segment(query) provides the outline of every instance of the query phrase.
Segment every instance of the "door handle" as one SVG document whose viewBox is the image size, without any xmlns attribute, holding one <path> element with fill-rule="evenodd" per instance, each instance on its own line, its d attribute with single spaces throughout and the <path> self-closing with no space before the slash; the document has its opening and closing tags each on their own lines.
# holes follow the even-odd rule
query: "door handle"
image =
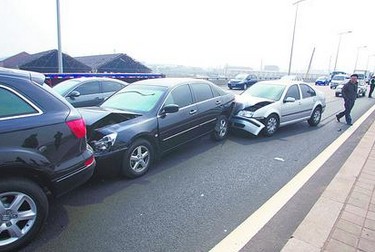
<svg viewBox="0 0 375 252">
<path fill-rule="evenodd" d="M 195 114 L 197 111 L 198 110 L 192 110 L 188 113 L 191 115 Z"/>
<path fill-rule="evenodd" d="M 221 103 L 221 101 L 216 101 L 215 103 L 216 105 L 220 105 Z"/>
</svg>

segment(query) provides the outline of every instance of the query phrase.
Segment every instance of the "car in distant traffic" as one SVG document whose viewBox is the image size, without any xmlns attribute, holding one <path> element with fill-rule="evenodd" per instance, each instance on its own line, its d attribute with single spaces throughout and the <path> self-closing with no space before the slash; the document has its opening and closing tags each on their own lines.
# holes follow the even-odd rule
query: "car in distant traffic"
<svg viewBox="0 0 375 252">
<path fill-rule="evenodd" d="M 294 81 L 299 81 L 303 82 L 303 78 L 301 76 L 295 75 L 287 75 L 283 76 L 280 78 L 281 80 Z"/>
<path fill-rule="evenodd" d="M 235 78 L 229 80 L 229 81 L 227 84 L 227 85 L 229 89 L 238 88 L 245 90 L 250 86 L 257 82 L 258 80 L 257 76 L 252 74 L 239 74 L 235 76 Z"/>
<path fill-rule="evenodd" d="M 325 86 L 329 84 L 330 79 L 328 77 L 324 76 L 321 76 L 317 78 L 315 82 L 315 85 L 321 85 Z"/>
<path fill-rule="evenodd" d="M 44 83 L 44 75 L 32 72 L 0 68 L 0 206 L 0 251 L 16 251 L 31 241 L 41 229 L 47 218 L 49 206 L 47 195 L 58 196 L 74 188 L 88 180 L 94 171 L 95 161 L 92 148 L 86 142 L 86 127 L 81 115 L 64 99 L 59 95 L 54 93 L 50 87 Z"/>
<path fill-rule="evenodd" d="M 223 140 L 228 134 L 228 120 L 234 106 L 234 94 L 228 93 L 219 87 L 206 80 L 186 78 L 161 78 L 138 81 L 120 90 L 97 107 L 80 108 L 79 110 L 83 116 L 87 125 L 88 133 L 88 140 L 94 150 L 98 165 L 98 170 L 109 166 L 118 167 L 122 175 L 132 178 L 141 176 L 147 172 L 155 159 L 159 159 L 164 153 L 201 136 L 209 134 L 216 140 Z"/>
<path fill-rule="evenodd" d="M 70 103 L 75 107 L 79 107 L 96 106 L 101 103 L 107 98 L 117 91 L 128 85 L 126 82 L 110 78 L 102 77 L 83 77 L 81 78 L 76 78 L 63 81 L 54 86 L 53 89 L 62 96 Z"/>
<path fill-rule="evenodd" d="M 273 80 L 271 81 L 264 81 L 256 83 L 240 95 L 236 96 L 236 106 L 231 121 L 231 128 L 242 130 L 257 136 L 261 132 L 266 136 L 271 136 L 277 131 L 279 127 L 306 120 L 310 126 L 317 126 L 320 122 L 322 114 L 326 106 L 326 100 L 324 94 L 305 83 L 297 81 Z"/>
<path fill-rule="evenodd" d="M 357 97 L 362 97 L 366 96 L 367 90 L 367 86 L 366 82 L 362 81 L 360 82 L 358 82 L 357 95 Z M 335 96 L 338 97 L 342 96 L 342 89 L 345 84 L 346 83 L 342 83 L 337 86 L 335 90 Z"/>
<path fill-rule="evenodd" d="M 349 75 L 345 74 L 337 74 L 333 76 L 331 80 L 329 85 L 331 89 L 336 89 L 337 86 L 341 84 L 343 84 L 349 81 L 350 78 Z"/>
</svg>

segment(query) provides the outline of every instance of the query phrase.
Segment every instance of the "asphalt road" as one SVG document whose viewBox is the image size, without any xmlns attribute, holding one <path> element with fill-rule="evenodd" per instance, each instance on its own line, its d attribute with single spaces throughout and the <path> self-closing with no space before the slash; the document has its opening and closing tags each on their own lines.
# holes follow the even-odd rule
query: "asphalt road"
<svg viewBox="0 0 375 252">
<path fill-rule="evenodd" d="M 344 123 L 337 123 L 334 115 L 343 108 L 343 99 L 334 97 L 334 92 L 327 87 L 317 87 L 327 93 L 327 107 L 319 127 L 311 127 L 305 122 L 282 128 L 274 136 L 267 138 L 261 136 L 255 137 L 234 132 L 223 142 L 215 142 L 206 137 L 188 144 L 164 157 L 151 171 L 141 178 L 130 180 L 118 177 L 110 172 L 95 177 L 86 184 L 58 199 L 51 202 L 50 213 L 47 224 L 40 235 L 23 251 L 208 251 L 256 210 L 290 180 L 331 143 L 344 132 L 347 127 Z M 270 233 L 260 233 L 254 244 L 249 243 L 246 250 L 250 251 L 254 248 L 267 247 L 265 237 L 278 229 L 283 230 L 283 238 L 271 240 L 272 246 L 269 250 L 282 247 L 295 225 L 288 225 L 281 220 L 288 217 L 282 217 L 271 229 Z M 357 99 L 352 115 L 354 121 L 375 103 L 375 99 L 364 97 Z M 314 186 L 319 188 L 320 183 L 324 183 L 323 179 L 317 179 Z M 288 214 L 299 213 L 298 208 Z M 296 223 L 304 216 L 297 216 Z M 326 178 L 325 173 L 319 175 Z"/>
</svg>

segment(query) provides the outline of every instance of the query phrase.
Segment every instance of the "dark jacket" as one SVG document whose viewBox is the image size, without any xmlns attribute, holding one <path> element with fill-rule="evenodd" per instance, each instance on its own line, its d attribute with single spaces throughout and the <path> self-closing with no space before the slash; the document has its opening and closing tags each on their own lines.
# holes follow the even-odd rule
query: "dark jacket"
<svg viewBox="0 0 375 252">
<path fill-rule="evenodd" d="M 357 95 L 358 83 L 354 84 L 350 83 L 350 81 L 344 85 L 342 89 L 342 95 L 344 99 L 354 101 L 357 97 Z"/>
</svg>

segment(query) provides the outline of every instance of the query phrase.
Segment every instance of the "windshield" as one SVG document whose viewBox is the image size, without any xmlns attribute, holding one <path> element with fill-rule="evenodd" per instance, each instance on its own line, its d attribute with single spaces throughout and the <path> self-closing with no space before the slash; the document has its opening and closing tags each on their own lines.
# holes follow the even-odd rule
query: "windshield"
<svg viewBox="0 0 375 252">
<path fill-rule="evenodd" d="M 346 76 L 338 75 L 337 75 L 333 77 L 333 80 L 345 80 L 346 78 Z"/>
<path fill-rule="evenodd" d="M 274 84 L 262 83 L 256 83 L 249 88 L 244 92 L 240 95 L 249 96 L 263 98 L 276 101 L 280 100 L 282 94 L 285 89 L 285 85 Z"/>
<path fill-rule="evenodd" d="M 62 82 L 53 87 L 54 90 L 61 95 L 65 95 L 66 91 L 67 92 L 80 82 L 79 80 L 75 79 L 71 79 Z"/>
<path fill-rule="evenodd" d="M 155 107 L 159 100 L 163 97 L 167 90 L 166 88 L 157 86 L 128 86 L 106 100 L 100 107 L 106 108 L 122 110 L 126 111 L 141 112 L 149 112 Z"/>
<path fill-rule="evenodd" d="M 235 76 L 235 80 L 240 80 L 247 79 L 245 78 L 249 75 L 245 74 L 239 74 Z"/>
</svg>

